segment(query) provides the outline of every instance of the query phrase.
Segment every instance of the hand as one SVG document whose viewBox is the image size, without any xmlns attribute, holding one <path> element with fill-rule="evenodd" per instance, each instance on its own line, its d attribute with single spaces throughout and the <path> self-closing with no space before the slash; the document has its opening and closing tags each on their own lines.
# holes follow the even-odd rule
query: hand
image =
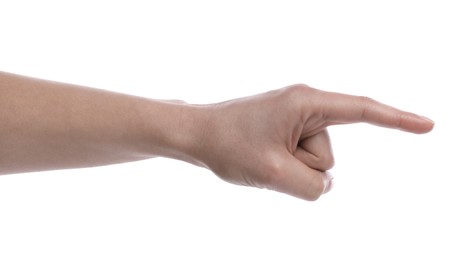
<svg viewBox="0 0 469 260">
<path fill-rule="evenodd" d="M 327 171 L 333 167 L 334 161 L 330 142 L 326 127 L 331 125 L 364 122 L 384 127 L 393 128 L 415 133 L 423 133 L 431 131 L 433 124 L 432 120 L 410 113 L 401 111 L 368 98 L 321 91 L 299 84 L 281 89 L 250 97 L 238 99 L 207 106 L 209 116 L 204 128 L 204 136 L 198 144 L 198 148 L 195 155 L 201 163 L 223 179 L 231 183 L 269 189 L 285 193 L 308 200 L 315 200 L 332 187 L 332 177 Z"/>
</svg>

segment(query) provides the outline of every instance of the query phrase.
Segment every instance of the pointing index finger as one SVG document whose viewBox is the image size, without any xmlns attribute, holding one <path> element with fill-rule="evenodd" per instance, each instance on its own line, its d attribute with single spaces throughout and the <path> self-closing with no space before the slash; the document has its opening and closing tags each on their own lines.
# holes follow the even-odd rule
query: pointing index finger
<svg viewBox="0 0 469 260">
<path fill-rule="evenodd" d="M 393 128 L 409 132 L 421 134 L 431 131 L 435 123 L 428 118 L 404 111 L 403 111 L 376 101 L 370 98 L 361 96 L 355 96 L 337 93 L 321 91 L 320 100 L 322 115 L 328 124 L 334 124 L 353 123 L 364 122 L 383 127 L 389 128 Z"/>
</svg>

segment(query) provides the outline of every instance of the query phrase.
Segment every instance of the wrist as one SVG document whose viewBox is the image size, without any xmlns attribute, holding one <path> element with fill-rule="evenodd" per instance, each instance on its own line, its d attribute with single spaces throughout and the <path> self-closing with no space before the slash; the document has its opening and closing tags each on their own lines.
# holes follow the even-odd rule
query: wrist
<svg viewBox="0 0 469 260">
<path fill-rule="evenodd" d="M 150 123 L 149 132 L 151 148 L 151 154 L 154 156 L 160 156 L 185 161 L 192 164 L 200 166 L 205 166 L 201 160 L 199 154 L 204 145 L 204 139 L 207 124 L 210 116 L 209 106 L 193 105 L 177 102 L 154 101 L 150 118 L 153 118 Z"/>
</svg>

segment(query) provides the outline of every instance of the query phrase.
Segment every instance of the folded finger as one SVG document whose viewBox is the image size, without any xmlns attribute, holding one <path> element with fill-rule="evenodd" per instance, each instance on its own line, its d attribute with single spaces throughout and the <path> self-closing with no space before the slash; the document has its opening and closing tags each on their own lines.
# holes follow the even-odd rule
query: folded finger
<svg viewBox="0 0 469 260">
<path fill-rule="evenodd" d="M 330 170 L 334 166 L 334 161 L 331 143 L 328 133 L 326 129 L 312 136 L 306 138 L 300 141 L 294 154 L 296 158 L 303 162 L 309 167 L 317 170 L 324 171 Z"/>
</svg>

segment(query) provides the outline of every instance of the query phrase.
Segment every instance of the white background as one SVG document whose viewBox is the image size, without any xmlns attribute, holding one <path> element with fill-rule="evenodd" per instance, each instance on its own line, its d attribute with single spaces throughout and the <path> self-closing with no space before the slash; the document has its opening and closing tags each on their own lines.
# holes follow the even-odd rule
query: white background
<svg viewBox="0 0 469 260">
<path fill-rule="evenodd" d="M 465 1 L 400 0 L 388 1 L 120 1 L 15 1 L 0 1 L 0 70 L 155 98 L 176 98 L 195 103 L 215 102 L 261 92 L 300 82 L 326 90 L 369 96 L 386 103 L 430 117 L 436 122 L 435 130 L 427 135 L 414 135 L 362 124 L 330 128 L 336 158 L 335 189 L 315 202 L 307 202 L 269 191 L 235 186 L 222 182 L 208 171 L 180 162 L 160 158 L 141 162 L 87 169 L 0 176 L 0 259 L 426 259 L 469 259 L 468 166 L 468 97 L 466 89 L 469 85 L 469 8 Z"/>
</svg>

